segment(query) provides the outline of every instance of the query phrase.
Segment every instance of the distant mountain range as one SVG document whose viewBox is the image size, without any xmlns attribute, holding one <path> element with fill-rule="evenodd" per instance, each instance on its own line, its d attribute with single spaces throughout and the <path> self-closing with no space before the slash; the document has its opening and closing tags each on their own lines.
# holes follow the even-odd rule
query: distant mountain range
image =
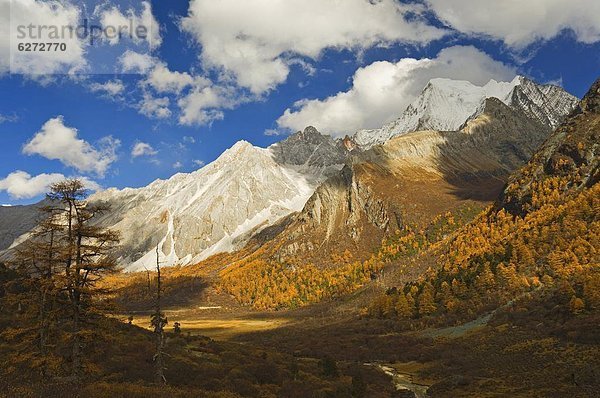
<svg viewBox="0 0 600 398">
<path fill-rule="evenodd" d="M 374 145 L 381 144 L 396 136 L 409 132 L 423 130 L 452 131 L 458 130 L 466 120 L 475 116 L 482 108 L 486 98 L 497 98 L 505 104 L 522 111 L 529 117 L 535 119 L 548 126 L 555 128 L 560 122 L 577 104 L 578 99 L 557 86 L 553 85 L 539 85 L 524 77 L 518 76 L 510 82 L 497 82 L 493 80 L 481 87 L 466 81 L 459 81 L 447 79 L 432 79 L 424 89 L 419 97 L 412 102 L 398 119 L 385 125 L 381 129 L 362 130 L 355 133 L 353 139 L 358 145 L 364 148 L 369 148 Z"/>
<path fill-rule="evenodd" d="M 529 117 L 524 111 L 510 107 L 495 98 L 487 98 L 476 116 L 470 119 L 457 131 L 418 131 L 397 136 L 364 152 L 356 154 L 342 170 L 319 186 L 300 212 L 283 221 L 285 226 L 270 245 L 272 249 L 262 251 L 281 262 L 294 258 L 325 266 L 330 262 L 332 254 L 348 251 L 356 258 L 364 259 L 380 244 L 382 239 L 407 225 L 425 227 L 435 216 L 462 206 L 492 202 L 501 191 L 511 173 L 526 163 L 551 132 L 551 127 Z"/>
<path fill-rule="evenodd" d="M 251 238 L 272 237 L 271 227 L 277 226 L 277 238 L 285 241 L 279 256 L 320 253 L 316 246 L 324 248 L 334 244 L 364 250 L 388 231 L 401 227 L 404 217 L 419 221 L 419 215 L 442 210 L 454 202 L 448 198 L 484 200 L 498 193 L 510 173 L 525 163 L 550 132 L 577 105 L 577 99 L 557 86 L 537 84 L 521 76 L 510 82 L 499 83 L 492 80 L 482 88 L 461 80 L 433 79 L 397 121 L 376 130 L 364 130 L 342 140 L 323 135 L 311 127 L 265 149 L 241 141 L 223 153 L 217 160 L 192 173 L 175 175 L 167 180 L 159 180 L 139 189 L 110 189 L 93 194 L 89 201 L 107 203 L 112 209 L 99 221 L 105 226 L 121 231 L 120 263 L 128 270 L 141 270 L 155 263 L 154 247 L 159 246 L 163 263 L 170 265 L 195 263 L 213 254 L 242 248 Z M 0 241 L 0 250 L 7 249 L 35 225 L 35 207 L 1 207 L 0 230 L 4 232 Z M 11 256 L 8 249 L 0 257 Z"/>
</svg>

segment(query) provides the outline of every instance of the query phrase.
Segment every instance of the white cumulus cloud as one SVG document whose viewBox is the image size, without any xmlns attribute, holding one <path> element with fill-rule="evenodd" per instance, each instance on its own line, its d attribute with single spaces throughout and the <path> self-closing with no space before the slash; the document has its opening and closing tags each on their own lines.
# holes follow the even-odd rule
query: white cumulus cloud
<svg viewBox="0 0 600 398">
<path fill-rule="evenodd" d="M 71 72 L 83 69 L 87 64 L 85 58 L 85 43 L 75 35 L 65 37 L 60 41 L 66 44 L 65 51 L 52 51 L 46 52 L 34 51 L 24 52 L 18 50 L 18 43 L 27 43 L 55 41 L 50 39 L 48 26 L 62 27 L 67 26 L 77 26 L 81 16 L 81 9 L 72 3 L 64 1 L 6 0 L 0 0 L 0 74 L 5 73 L 10 69 L 13 73 L 38 74 L 45 74 Z M 38 31 L 37 26 L 46 26 L 46 30 Z M 30 36 L 28 25 L 34 25 Z M 13 56 L 11 66 L 11 47 Z"/>
<path fill-rule="evenodd" d="M 220 120 L 224 118 L 223 109 L 231 109 L 247 99 L 233 87 L 224 85 L 213 85 L 209 80 L 200 78 L 195 80 L 195 85 L 191 91 L 180 98 L 177 103 L 180 109 L 179 123 L 183 125 L 207 125 L 216 120 Z"/>
<path fill-rule="evenodd" d="M 118 7 L 113 5 L 108 7 L 105 5 L 98 8 L 96 12 L 100 17 L 100 22 L 105 31 L 110 32 L 111 36 L 106 38 L 112 46 L 125 38 L 129 39 L 138 44 L 145 41 L 152 49 L 157 48 L 163 42 L 160 33 L 160 27 L 152 12 L 151 4 L 147 1 L 141 1 L 142 8 L 138 14 L 132 7 L 123 13 Z M 140 29 L 145 29 L 145 38 L 141 38 L 138 31 Z M 115 33 L 117 29 L 121 29 L 121 35 Z"/>
<path fill-rule="evenodd" d="M 117 159 L 116 150 L 120 144 L 120 141 L 110 136 L 102 138 L 99 142 L 99 148 L 94 147 L 86 141 L 78 137 L 78 131 L 76 128 L 65 126 L 62 115 L 55 118 L 49 119 L 27 144 L 23 148 L 23 153 L 29 155 L 37 154 L 50 159 L 59 160 L 64 164 L 81 172 L 92 172 L 97 174 L 98 176 L 103 177 L 108 168 Z"/>
<path fill-rule="evenodd" d="M 143 93 L 137 107 L 140 113 L 152 118 L 163 119 L 171 117 L 173 113 L 171 106 L 172 102 L 177 104 L 179 123 L 183 125 L 206 125 L 223 118 L 223 109 L 231 109 L 247 99 L 237 88 L 225 83 L 215 83 L 211 80 L 201 75 L 194 75 L 187 72 L 172 71 L 164 61 L 149 55 L 128 50 L 120 58 L 122 72 L 133 72 L 147 75 L 139 83 Z"/>
<path fill-rule="evenodd" d="M 424 44 L 443 36 L 446 32 L 426 23 L 420 16 L 425 7 L 417 4 L 406 5 L 393 0 L 370 1 L 366 0 L 220 0 L 191 0 L 187 15 L 181 22 L 181 27 L 199 43 L 202 49 L 200 57 L 205 67 L 220 70 L 234 77 L 239 85 L 249 89 L 255 94 L 266 92 L 286 80 L 291 64 L 304 57 L 316 60 L 326 48 L 361 50 L 380 44 L 401 43 Z"/>
<path fill-rule="evenodd" d="M 36 176 L 32 176 L 24 171 L 18 170 L 11 173 L 6 177 L 0 181 L 0 191 L 6 191 L 12 199 L 27 199 L 39 196 L 48 192 L 50 185 L 65 180 L 67 177 L 59 173 L 53 173 L 49 174 L 43 173 Z M 95 182 L 85 177 L 75 177 L 82 181 L 87 189 L 94 191 L 100 190 L 100 186 Z"/>
<path fill-rule="evenodd" d="M 158 63 L 150 72 L 146 81 L 149 84 L 159 93 L 173 93 L 178 94 L 185 88 L 192 85 L 194 82 L 194 78 L 186 72 L 171 71 L 164 63 Z"/>
<path fill-rule="evenodd" d="M 491 79 L 502 80 L 511 80 L 516 74 L 515 69 L 495 60 L 472 46 L 455 46 L 444 49 L 433 59 L 425 58 L 421 59 L 405 58 L 395 63 L 384 61 L 376 62 L 357 70 L 353 77 L 352 87 L 347 91 L 338 93 L 322 100 L 316 99 L 298 101 L 276 121 L 281 130 L 300 130 L 312 124 L 322 132 L 338 136 L 352 133 L 363 128 L 376 128 L 399 117 L 404 110 L 419 94 L 431 78 L 448 78 L 469 81 L 477 85 L 483 85 Z"/>
<path fill-rule="evenodd" d="M 120 66 L 121 71 L 125 73 L 138 73 L 142 74 L 146 73 L 155 65 L 156 59 L 148 54 L 136 52 L 131 50 L 126 50 L 119 58 L 117 62 Z"/>
<path fill-rule="evenodd" d="M 142 113 L 158 118 L 165 118 L 171 116 L 170 101 L 169 97 L 161 97 L 157 95 L 166 94 L 175 98 L 178 108 L 179 123 L 183 125 L 208 125 L 217 120 L 224 119 L 223 109 L 231 109 L 250 99 L 237 88 L 229 84 L 221 82 L 216 83 L 201 75 L 191 75 L 186 72 L 171 71 L 163 61 L 155 59 L 154 65 L 148 72 L 147 78 L 141 82 L 145 92 L 145 97 L 142 103 Z"/>
<path fill-rule="evenodd" d="M 144 92 L 142 100 L 139 102 L 138 107 L 140 113 L 149 117 L 158 119 L 162 119 L 167 118 L 171 116 L 172 112 L 169 107 L 170 105 L 170 101 L 169 97 L 156 97 L 148 92 Z"/>
<path fill-rule="evenodd" d="M 143 142 L 136 142 L 133 147 L 131 152 L 131 156 L 134 158 L 142 156 L 152 156 L 157 154 L 158 153 L 150 144 Z"/>
<path fill-rule="evenodd" d="M 123 93 L 125 89 L 123 82 L 117 79 L 101 83 L 96 82 L 89 85 L 89 87 L 92 92 L 104 94 L 104 95 L 117 96 Z"/>
<path fill-rule="evenodd" d="M 500 40 L 510 47 L 520 49 L 537 41 L 552 39 L 564 29 L 571 29 L 575 34 L 576 40 L 586 43 L 592 43 L 600 41 L 600 1 L 596 0 L 526 0 L 425 0 L 429 6 L 441 20 L 453 28 L 463 33 L 479 35 Z"/>
<path fill-rule="evenodd" d="M 52 184 L 64 180 L 64 175 L 56 173 L 48 174 L 43 173 L 33 177 L 26 172 L 18 170 L 10 174 L 0 181 L 0 191 L 6 191 L 13 199 L 24 199 L 38 196 L 48 191 L 48 187 Z"/>
</svg>

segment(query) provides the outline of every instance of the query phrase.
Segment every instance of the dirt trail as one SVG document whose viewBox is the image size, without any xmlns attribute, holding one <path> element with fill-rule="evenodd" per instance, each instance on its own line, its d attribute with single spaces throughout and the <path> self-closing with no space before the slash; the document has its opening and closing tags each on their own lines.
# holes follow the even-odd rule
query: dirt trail
<svg viewBox="0 0 600 398">
<path fill-rule="evenodd" d="M 486 325 L 492 317 L 496 311 L 494 311 L 467 323 L 461 325 L 437 329 L 428 329 L 418 333 L 422 336 L 434 338 L 443 337 L 454 338 L 459 337 L 470 331 Z"/>
</svg>

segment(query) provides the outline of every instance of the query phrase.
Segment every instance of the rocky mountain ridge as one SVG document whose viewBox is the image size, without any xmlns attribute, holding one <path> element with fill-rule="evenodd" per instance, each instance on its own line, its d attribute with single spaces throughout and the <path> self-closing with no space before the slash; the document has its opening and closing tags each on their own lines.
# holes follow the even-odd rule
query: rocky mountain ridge
<svg viewBox="0 0 600 398">
<path fill-rule="evenodd" d="M 355 157 L 343 170 L 320 185 L 308 201 L 301 212 L 286 221 L 287 225 L 278 238 L 277 251 L 273 254 L 280 262 L 292 257 L 306 258 L 317 264 L 326 265 L 331 253 L 347 250 L 356 255 L 367 254 L 380 243 L 382 238 L 407 225 L 424 225 L 436 215 L 469 203 L 488 203 L 498 196 L 510 173 L 522 166 L 550 134 L 551 128 L 531 118 L 522 111 L 512 108 L 495 98 L 485 99 L 480 113 L 457 131 L 419 131 L 398 136 Z"/>
<path fill-rule="evenodd" d="M 534 203 L 534 191 L 544 184 L 557 184 L 562 192 L 577 192 L 584 188 L 588 188 L 600 181 L 600 80 L 597 80 L 564 123 L 560 125 L 528 163 L 511 178 L 497 205 L 514 214 L 523 215 L 535 209 L 539 204 Z"/>
<path fill-rule="evenodd" d="M 400 120 L 410 121 L 415 128 L 432 127 L 442 130 L 458 125 L 454 132 L 422 131 L 400 135 L 378 146 L 348 137 L 336 140 L 310 127 L 266 148 L 256 147 L 245 141 L 238 142 L 210 164 L 192 173 L 180 173 L 166 180 L 157 180 L 143 188 L 110 189 L 91 195 L 90 201 L 108 204 L 112 209 L 99 222 L 104 226 L 121 231 L 122 237 L 119 262 L 128 270 L 140 270 L 154 265 L 156 245 L 165 265 L 194 263 L 216 253 L 234 250 L 244 246 L 249 239 L 264 229 L 293 219 L 298 226 L 305 220 L 304 226 L 286 234 L 292 242 L 288 254 L 301 252 L 309 247 L 306 239 L 317 237 L 325 242 L 332 236 L 348 236 L 351 243 L 362 239 L 368 248 L 370 239 L 380 239 L 383 231 L 392 231 L 403 224 L 403 218 L 419 219 L 421 215 L 444 210 L 444 205 L 479 195 L 478 200 L 498 190 L 507 174 L 521 165 L 548 134 L 552 125 L 561 119 L 569 106 L 571 96 L 555 86 L 540 86 L 521 77 L 509 83 L 490 82 L 482 89 L 468 83 L 434 79 Z M 16 215 L 21 222 L 15 236 L 9 235 L 1 250 L 6 248 L 35 225 L 35 217 Z M 454 104 L 462 101 L 461 111 L 440 117 L 432 104 Z M 12 228 L 14 217 L 6 216 L 0 223 L 0 228 Z M 17 214 L 18 209 L 2 208 L 3 213 Z M 392 128 L 384 127 L 392 138 L 397 126 Z M 35 207 L 26 207 L 18 212 L 35 212 Z M 506 94 L 504 100 L 486 98 Z M 419 109 L 429 112 L 424 118 Z"/>
<path fill-rule="evenodd" d="M 166 180 L 157 180 L 142 188 L 109 189 L 92 194 L 88 200 L 92 203 L 103 203 L 111 209 L 98 220 L 99 225 L 119 231 L 121 235 L 121 243 L 117 253 L 119 262 L 126 270 L 135 271 L 152 268 L 156 260 L 155 250 L 158 245 L 160 258 L 165 266 L 194 263 L 213 254 L 241 248 L 253 234 L 294 212 L 300 211 L 307 200 L 321 182 L 342 168 L 349 153 L 341 142 L 320 133 L 311 126 L 267 148 L 256 147 L 245 141 L 240 141 L 224 152 L 215 161 L 192 173 L 179 173 Z M 0 221 L 0 229 L 5 227 L 12 232 L 3 236 L 1 251 L 27 238 L 28 232 L 35 226 L 40 215 L 35 205 L 19 207 L 3 207 L 0 212 L 8 214 Z M 0 257 L 10 258 L 10 252 L 0 253 Z"/>
<path fill-rule="evenodd" d="M 535 119 L 554 129 L 566 115 L 576 106 L 578 99 L 557 86 L 551 85 L 540 85 L 522 76 L 517 76 L 510 82 L 498 82 L 492 80 L 483 86 L 477 86 L 469 82 L 438 78 L 431 80 L 423 90 L 419 97 L 412 102 L 398 119 L 385 125 L 381 129 L 361 130 L 352 135 L 353 140 L 364 149 L 386 142 L 393 137 L 413 131 L 426 130 L 451 131 L 459 129 L 468 119 L 476 117 L 487 98 L 495 97 L 507 105 L 523 111 L 528 117 Z"/>
<path fill-rule="evenodd" d="M 167 265 L 193 263 L 216 253 L 233 250 L 244 245 L 248 238 L 265 227 L 292 213 L 300 210 L 318 185 L 332 173 L 342 167 L 346 152 L 331 137 L 322 135 L 313 128 L 308 128 L 269 148 L 260 148 L 241 140 L 221 155 L 218 159 L 199 170 L 189 174 L 178 174 L 165 181 L 158 180 L 141 189 L 109 190 L 100 192 L 90 197 L 90 202 L 101 202 L 111 206 L 111 212 L 99 221 L 102 225 L 119 230 L 122 234 L 120 262 L 133 271 L 151 267 L 155 259 L 154 248 L 158 244 L 161 257 Z"/>
</svg>

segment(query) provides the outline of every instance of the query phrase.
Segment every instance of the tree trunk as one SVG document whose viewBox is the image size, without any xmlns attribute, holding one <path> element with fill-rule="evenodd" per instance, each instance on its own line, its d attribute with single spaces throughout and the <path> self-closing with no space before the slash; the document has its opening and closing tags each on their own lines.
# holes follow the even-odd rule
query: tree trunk
<svg viewBox="0 0 600 398">
<path fill-rule="evenodd" d="M 76 247 L 75 269 L 73 271 L 73 280 L 72 284 L 73 288 L 72 300 L 73 308 L 73 324 L 72 369 L 72 377 L 76 380 L 80 379 L 82 371 L 81 348 L 80 329 L 81 307 L 82 291 L 81 280 L 82 244 L 81 223 L 78 216 L 78 225 Z M 77 213 L 77 208 L 74 209 Z"/>
<path fill-rule="evenodd" d="M 73 321 L 73 329 L 72 352 L 72 373 L 71 375 L 74 380 L 80 380 L 82 368 L 81 355 L 80 326 L 80 309 L 79 304 L 75 304 L 74 308 Z"/>
<path fill-rule="evenodd" d="M 46 311 L 47 291 L 46 287 L 42 287 L 41 295 L 40 300 L 39 323 L 39 349 L 42 356 L 46 357 L 46 351 L 47 331 L 48 323 Z"/>
<path fill-rule="evenodd" d="M 161 311 L 161 278 L 159 256 L 159 248 L 157 245 L 156 252 L 157 284 L 156 309 L 153 319 L 154 327 L 155 325 L 156 343 L 156 353 L 154 358 L 155 362 L 155 382 L 162 385 L 166 384 L 166 379 L 164 375 L 164 363 L 163 359 L 164 339 L 164 327 L 167 321 Z"/>
</svg>

